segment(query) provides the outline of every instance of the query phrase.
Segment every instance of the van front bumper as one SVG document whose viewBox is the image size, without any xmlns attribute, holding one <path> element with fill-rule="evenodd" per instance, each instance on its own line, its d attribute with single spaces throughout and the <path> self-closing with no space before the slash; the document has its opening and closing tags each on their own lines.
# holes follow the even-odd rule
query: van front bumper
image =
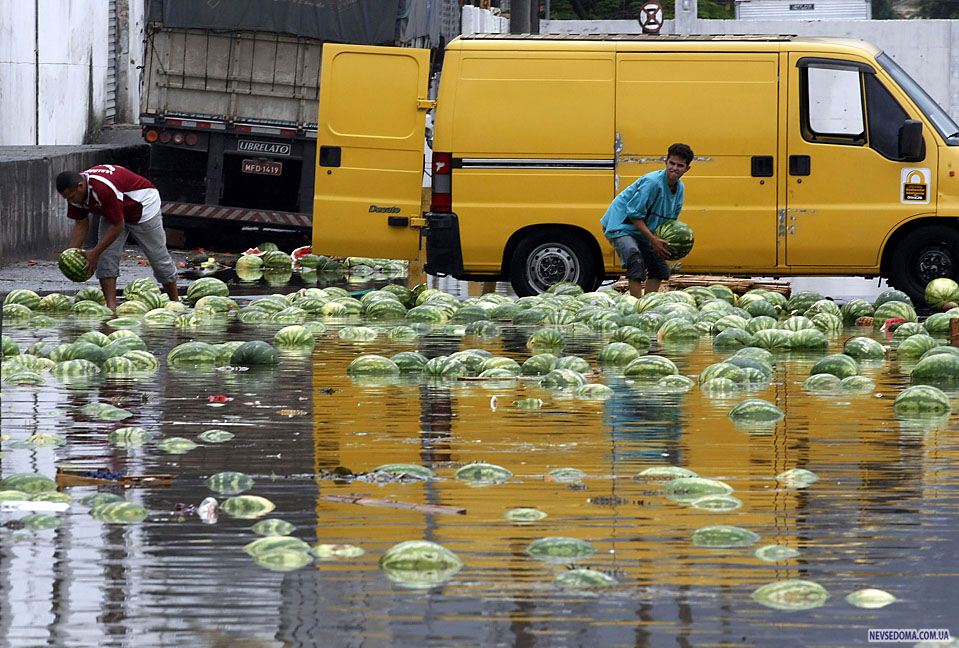
<svg viewBox="0 0 959 648">
<path fill-rule="evenodd" d="M 426 212 L 427 227 L 424 232 L 426 239 L 426 262 L 424 268 L 427 274 L 440 276 L 449 275 L 460 279 L 464 273 L 458 218 L 455 213 L 442 213 Z"/>
</svg>

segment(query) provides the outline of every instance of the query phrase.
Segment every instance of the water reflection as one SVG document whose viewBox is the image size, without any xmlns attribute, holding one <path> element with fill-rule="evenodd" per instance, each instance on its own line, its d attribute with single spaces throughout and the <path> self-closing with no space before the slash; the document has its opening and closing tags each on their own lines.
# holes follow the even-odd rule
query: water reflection
<svg viewBox="0 0 959 648">
<path fill-rule="evenodd" d="M 18 442 L 35 433 L 61 433 L 69 442 L 60 448 L 4 447 L 3 473 L 36 472 L 51 475 L 65 462 L 174 476 L 173 486 L 122 493 L 152 511 L 144 524 L 127 527 L 100 525 L 76 501 L 95 487 L 73 487 L 74 501 L 57 529 L 29 533 L 17 528 L 18 513 L 2 512 L 0 536 L 0 629 L 8 645 L 198 645 L 252 640 L 341 646 L 446 645 L 575 646 L 698 645 L 747 642 L 757 645 L 862 644 L 868 627 L 950 627 L 959 612 L 953 594 L 959 548 L 958 453 L 955 418 L 914 426 L 892 416 L 892 399 L 908 383 L 892 360 L 863 368 L 876 383 L 876 393 L 813 397 L 800 388 L 816 356 L 782 356 L 771 381 L 747 395 L 771 401 L 787 412 L 786 420 L 761 430 L 737 427 L 725 416 L 735 400 L 711 397 L 697 387 L 685 394 L 655 394 L 610 375 L 598 376 L 615 390 L 606 402 L 582 401 L 522 379 L 496 389 L 472 381 L 363 383 L 348 379 L 344 367 L 361 352 L 388 355 L 415 347 L 380 337 L 372 344 L 338 340 L 334 325 L 310 357 L 284 356 L 276 369 L 263 372 L 184 372 L 167 369 L 139 379 L 63 385 L 51 379 L 44 388 L 3 388 L 3 432 Z M 222 516 L 214 526 L 180 512 L 211 494 L 202 483 L 211 473 L 240 470 L 256 479 L 253 493 L 275 502 L 274 516 L 296 524 L 295 536 L 308 543 L 352 543 L 368 551 L 362 558 L 321 562 L 287 574 L 258 568 L 242 550 L 254 521 Z M 383 576 L 376 561 L 389 546 L 408 539 L 434 540 L 460 555 L 466 565 L 450 582 L 424 592 L 404 589 Z M 733 512 L 703 511 L 665 498 L 656 484 L 633 479 L 642 467 L 677 465 L 729 484 L 744 506 Z M 525 554 L 529 542 L 552 535 L 590 541 L 598 551 L 571 566 L 595 568 L 616 577 L 622 585 L 600 594 L 557 589 L 552 579 L 568 566 L 542 563 Z M 789 614 L 758 606 L 749 596 L 757 586 L 787 577 L 816 580 L 833 594 L 824 608 Z M 753 557 L 752 548 L 710 549 L 689 541 L 696 528 L 730 523 L 760 534 L 760 543 L 794 547 L 800 556 L 771 564 Z M 431 358 L 474 346 L 524 361 L 529 330 L 508 330 L 502 338 L 484 340 L 447 335 L 421 337 L 417 348 Z M 413 463 L 433 468 L 439 478 L 423 482 L 334 481 L 323 476 L 340 465 L 362 474 L 384 463 Z M 458 465 L 483 460 L 510 468 L 515 477 L 502 485 L 478 487 L 453 479 Z M 721 358 L 706 339 L 691 348 L 656 348 L 692 377 Z M 154 442 L 173 435 L 192 439 L 211 428 L 230 430 L 235 439 L 177 455 L 163 454 Z M 222 331 L 143 330 L 142 335 L 158 358 L 186 339 L 223 340 Z M 864 586 L 890 590 L 900 601 L 880 610 L 861 610 L 844 603 L 843 596 Z M 135 417 L 117 424 L 79 418 L 77 411 L 93 399 L 133 410 Z M 140 425 L 156 435 L 153 443 L 123 450 L 109 444 L 108 433 L 122 425 Z M 351 495 L 404 504 L 467 509 L 465 515 L 334 502 L 329 495 Z M 585 356 L 595 368 L 602 335 L 573 337 L 565 352 Z M 820 481 L 802 489 L 784 486 L 775 476 L 794 467 L 815 471 Z M 513 524 L 502 513 L 516 506 L 536 506 L 549 516 L 533 524 Z M 232 327 L 228 339 L 270 339 L 278 326 Z M 588 474 L 579 484 L 548 481 L 543 476 L 559 467 L 579 468 Z M 23 346 L 36 339 L 29 329 L 3 329 Z M 530 397 L 544 400 L 543 409 L 527 410 L 511 404 Z M 848 337 L 871 332 L 850 329 L 830 343 L 834 353 Z M 59 335 L 72 340 L 84 328 L 66 323 Z M 233 399 L 211 403 L 214 394 Z"/>
</svg>

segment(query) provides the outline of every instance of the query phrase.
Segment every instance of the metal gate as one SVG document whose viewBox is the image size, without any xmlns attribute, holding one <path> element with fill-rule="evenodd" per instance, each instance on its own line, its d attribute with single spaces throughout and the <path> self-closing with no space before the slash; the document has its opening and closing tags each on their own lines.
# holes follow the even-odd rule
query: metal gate
<svg viewBox="0 0 959 648">
<path fill-rule="evenodd" d="M 117 0 L 109 0 L 108 17 L 108 46 L 107 65 L 106 92 L 104 116 L 104 122 L 110 124 L 116 123 L 117 70 L 117 36 L 118 32 L 117 25 Z"/>
</svg>

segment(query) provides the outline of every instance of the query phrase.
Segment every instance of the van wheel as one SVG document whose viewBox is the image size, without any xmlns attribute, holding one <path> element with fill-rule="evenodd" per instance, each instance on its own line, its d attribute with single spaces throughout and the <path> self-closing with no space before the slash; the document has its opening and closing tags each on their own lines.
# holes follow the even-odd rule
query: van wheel
<svg viewBox="0 0 959 648">
<path fill-rule="evenodd" d="M 542 293 L 555 284 L 561 282 L 571 282 L 579 284 L 586 291 L 594 290 L 597 284 L 596 261 L 593 254 L 584 241 L 577 237 L 561 231 L 545 229 L 535 231 L 522 239 L 515 249 L 510 264 L 510 282 L 518 296 L 528 296 Z"/>
<path fill-rule="evenodd" d="M 959 231 L 946 225 L 929 225 L 913 231 L 908 234 L 900 241 L 892 252 L 892 259 L 890 264 L 889 281 L 895 287 L 908 294 L 916 305 L 925 305 L 925 287 L 931 280 L 942 277 L 956 278 L 959 274 Z"/>
</svg>

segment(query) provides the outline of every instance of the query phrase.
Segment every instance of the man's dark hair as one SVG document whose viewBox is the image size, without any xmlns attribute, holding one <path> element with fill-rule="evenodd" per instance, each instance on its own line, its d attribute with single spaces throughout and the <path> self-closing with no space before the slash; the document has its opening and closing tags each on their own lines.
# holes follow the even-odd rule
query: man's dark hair
<svg viewBox="0 0 959 648">
<path fill-rule="evenodd" d="M 675 156 L 685 159 L 687 166 L 690 165 L 694 158 L 694 154 L 691 148 L 687 144 L 681 143 L 674 143 L 668 148 L 667 157 Z"/>
<path fill-rule="evenodd" d="M 73 171 L 65 171 L 58 174 L 56 178 L 56 188 L 59 193 L 61 193 L 65 190 L 74 188 L 81 182 L 82 178 L 80 173 Z"/>
</svg>

